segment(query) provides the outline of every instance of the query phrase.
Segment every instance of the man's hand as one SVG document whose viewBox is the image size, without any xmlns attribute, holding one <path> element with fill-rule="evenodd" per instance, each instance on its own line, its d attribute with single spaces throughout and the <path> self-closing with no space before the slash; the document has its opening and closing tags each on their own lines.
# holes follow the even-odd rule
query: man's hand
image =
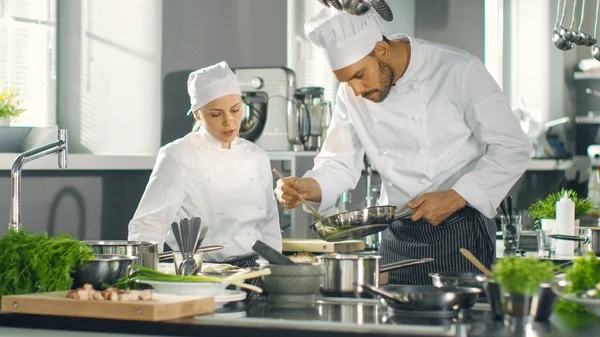
<svg viewBox="0 0 600 337">
<path fill-rule="evenodd" d="M 311 178 L 304 178 L 288 177 L 283 179 L 279 179 L 276 184 L 275 193 L 277 200 L 281 203 L 284 208 L 291 209 L 298 207 L 303 203 L 300 197 L 307 201 L 321 202 L 321 189 L 317 181 Z"/>
<path fill-rule="evenodd" d="M 407 207 L 416 210 L 411 217 L 412 222 L 422 219 L 435 226 L 439 225 L 451 215 L 457 211 L 465 207 L 467 203 L 456 191 L 452 190 L 426 193 L 416 200 L 407 203 Z"/>
</svg>

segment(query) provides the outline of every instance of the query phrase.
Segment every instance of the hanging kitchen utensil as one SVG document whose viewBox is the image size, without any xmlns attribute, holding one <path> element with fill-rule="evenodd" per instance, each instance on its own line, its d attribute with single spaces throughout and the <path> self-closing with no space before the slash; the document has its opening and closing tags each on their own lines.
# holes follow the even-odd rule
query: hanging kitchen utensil
<svg viewBox="0 0 600 337">
<path fill-rule="evenodd" d="M 591 50 L 591 54 L 596 60 L 600 61 L 600 48 L 597 43 L 598 42 L 597 31 L 599 11 L 600 4 L 600 0 L 597 0 L 596 5 L 596 14 L 594 30 L 594 37 L 595 43 L 592 45 Z"/>
<path fill-rule="evenodd" d="M 339 11 L 343 11 L 351 15 L 357 16 L 366 14 L 371 8 L 384 20 L 389 22 L 393 20 L 393 14 L 390 8 L 387 3 L 383 0 L 317 0 L 322 4 L 328 7 L 331 6 Z"/>
<path fill-rule="evenodd" d="M 568 35 L 569 41 L 570 41 L 576 45 L 580 45 L 583 43 L 584 37 L 579 32 L 575 30 L 576 15 L 577 3 L 578 0 L 573 0 L 573 9 L 572 13 L 571 24 L 568 31 L 569 31 L 569 37 Z"/>
<path fill-rule="evenodd" d="M 552 40 L 554 45 L 559 49 L 564 51 L 572 49 L 575 45 L 569 40 L 570 32 L 563 27 L 565 16 L 566 4 L 566 0 L 563 1 L 562 12 L 561 16 L 561 0 L 559 0 L 557 7 L 557 17 L 553 35 Z"/>
<path fill-rule="evenodd" d="M 252 246 L 253 251 L 255 252 L 272 264 L 285 265 L 293 265 L 296 264 L 284 255 L 279 252 L 263 242 L 257 239 Z"/>
<path fill-rule="evenodd" d="M 371 6 L 366 3 L 362 0 L 341 0 L 341 3 L 344 11 L 352 15 L 358 15 L 356 16 L 362 15 L 368 12 L 371 8 Z"/>
<path fill-rule="evenodd" d="M 310 227 L 320 239 L 327 241 L 332 242 L 361 238 L 370 235 L 375 234 L 388 228 L 392 222 L 401 216 L 395 217 L 396 206 L 386 205 L 388 206 L 381 206 L 369 207 L 357 210 L 341 213 L 323 218 L 312 223 Z M 406 217 L 406 214 L 401 215 Z"/>
<path fill-rule="evenodd" d="M 372 7 L 380 16 L 384 20 L 389 22 L 393 20 L 393 14 L 390 8 L 387 3 L 383 0 L 362 0 L 364 1 Z"/>
</svg>

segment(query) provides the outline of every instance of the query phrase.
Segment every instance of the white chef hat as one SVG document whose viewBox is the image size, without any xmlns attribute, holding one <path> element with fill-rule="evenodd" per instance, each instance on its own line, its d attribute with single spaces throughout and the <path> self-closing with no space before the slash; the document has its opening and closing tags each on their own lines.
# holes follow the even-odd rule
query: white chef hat
<svg viewBox="0 0 600 337">
<path fill-rule="evenodd" d="M 190 97 L 191 108 L 188 112 L 188 115 L 210 102 L 220 97 L 231 94 L 236 94 L 241 95 L 241 91 L 238 80 L 236 76 L 224 60 L 214 65 L 199 69 L 191 73 L 188 78 L 188 93 Z"/>
<path fill-rule="evenodd" d="M 324 8 L 305 23 L 305 33 L 310 40 L 319 47 L 324 49 L 329 61 L 332 70 L 337 70 L 348 66 L 358 61 L 366 56 L 373 51 L 377 42 L 382 40 L 383 30 L 372 10 L 365 14 L 359 16 L 350 14 L 331 8 Z"/>
</svg>

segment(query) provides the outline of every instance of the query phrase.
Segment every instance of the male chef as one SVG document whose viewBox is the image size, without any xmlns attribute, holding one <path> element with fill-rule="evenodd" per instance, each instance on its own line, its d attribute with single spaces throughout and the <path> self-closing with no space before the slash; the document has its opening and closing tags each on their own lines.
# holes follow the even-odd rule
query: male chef
<svg viewBox="0 0 600 337">
<path fill-rule="evenodd" d="M 325 8 L 305 24 L 306 34 L 313 44 L 324 51 L 336 78 L 340 82 L 333 117 L 323 148 L 315 159 L 315 166 L 301 178 L 293 177 L 278 181 L 275 192 L 280 203 L 286 208 L 296 208 L 302 204 L 294 190 L 307 200 L 316 203 L 319 212 L 327 212 L 343 192 L 354 189 L 360 177 L 364 153 L 382 178 L 380 205 L 395 205 L 397 214 L 415 211 L 409 218 L 398 218 L 382 235 L 380 254 L 385 264 L 404 260 L 431 257 L 433 262 L 403 268 L 390 272 L 390 284 L 431 284 L 429 272 L 477 271 L 459 252 L 460 247 L 468 249 L 488 268 L 495 260 L 496 208 L 526 169 L 532 153 L 532 146 L 511 110 L 506 97 L 479 59 L 462 50 L 400 34 L 385 38 L 373 13 L 357 17 L 331 8 Z"/>
</svg>

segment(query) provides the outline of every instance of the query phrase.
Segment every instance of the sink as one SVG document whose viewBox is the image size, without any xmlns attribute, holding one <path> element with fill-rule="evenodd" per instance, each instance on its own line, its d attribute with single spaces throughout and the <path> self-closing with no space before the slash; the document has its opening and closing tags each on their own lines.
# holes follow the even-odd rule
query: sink
<svg viewBox="0 0 600 337">
<path fill-rule="evenodd" d="M 56 137 L 57 127 L 42 127 L 0 126 L 0 153 L 21 153 L 26 151 L 55 141 Z"/>
</svg>

